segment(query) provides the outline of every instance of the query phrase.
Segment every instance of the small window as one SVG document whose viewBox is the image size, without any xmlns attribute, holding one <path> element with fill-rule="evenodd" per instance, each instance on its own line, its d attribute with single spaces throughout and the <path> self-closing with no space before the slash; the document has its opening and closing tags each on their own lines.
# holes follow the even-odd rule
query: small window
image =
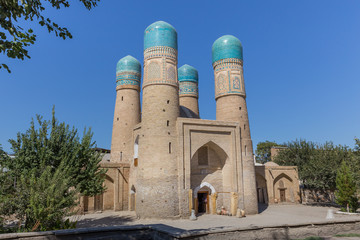
<svg viewBox="0 0 360 240">
<path fill-rule="evenodd" d="M 241 107 L 239 107 L 239 110 L 241 110 Z"/>
<path fill-rule="evenodd" d="M 171 153 L 171 142 L 169 142 L 169 153 Z"/>
<path fill-rule="evenodd" d="M 120 161 L 122 161 L 123 154 L 124 153 L 120 152 Z"/>
<path fill-rule="evenodd" d="M 123 95 L 121 98 L 121 101 L 123 101 Z"/>
<path fill-rule="evenodd" d="M 167 126 L 169 126 L 169 120 L 167 120 Z"/>
<path fill-rule="evenodd" d="M 171 103 L 170 102 L 170 100 L 167 100 L 167 104 Z"/>
<path fill-rule="evenodd" d="M 204 146 L 206 147 L 201 147 L 198 151 L 198 165 L 208 165 L 208 147 Z"/>
<path fill-rule="evenodd" d="M 245 144 L 245 157 L 247 154 L 247 146 Z"/>
<path fill-rule="evenodd" d="M 244 131 L 246 129 L 246 125 L 244 123 Z"/>
<path fill-rule="evenodd" d="M 119 121 L 119 118 L 117 118 L 117 121 Z"/>
</svg>

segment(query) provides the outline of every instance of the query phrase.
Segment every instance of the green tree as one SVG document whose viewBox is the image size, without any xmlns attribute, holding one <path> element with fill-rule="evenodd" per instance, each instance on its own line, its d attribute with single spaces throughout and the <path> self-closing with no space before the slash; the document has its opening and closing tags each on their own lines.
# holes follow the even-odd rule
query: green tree
<svg viewBox="0 0 360 240">
<path fill-rule="evenodd" d="M 70 7 L 69 1 L 65 0 L 0 0 L 0 25 L 3 31 L 0 31 L 0 53 L 6 54 L 10 58 L 25 60 L 23 58 L 30 58 L 27 48 L 28 47 L 36 42 L 36 36 L 31 28 L 26 29 L 17 22 L 20 20 L 31 21 L 36 20 L 41 26 L 45 26 L 49 32 L 54 32 L 56 36 L 63 39 L 72 38 L 72 35 L 66 27 L 62 27 L 43 15 L 46 5 L 50 5 L 52 7 L 57 9 Z M 89 11 L 93 7 L 95 7 L 100 0 L 79 0 Z M 11 72 L 7 64 L 1 62 L 0 69 L 5 68 L 9 73 Z"/>
<path fill-rule="evenodd" d="M 256 156 L 256 161 L 261 163 L 265 163 L 269 161 L 271 161 L 271 149 L 272 147 L 283 146 L 274 142 L 266 141 L 264 142 L 259 142 L 257 145 L 256 152 L 255 150 Z"/>
<path fill-rule="evenodd" d="M 336 146 L 331 142 L 327 142 L 324 144 L 317 144 L 313 142 L 299 139 L 295 141 L 289 142 L 286 145 L 287 148 L 279 152 L 274 161 L 280 165 L 291 165 L 298 166 L 299 176 L 306 188 L 318 190 L 335 190 L 336 186 L 336 173 L 342 161 L 346 161 L 349 164 L 353 162 L 353 154 L 352 150 L 345 146 Z"/>
<path fill-rule="evenodd" d="M 6 192 L 0 204 L 0 215 L 16 215 L 18 219 L 24 221 L 26 229 L 57 229 L 61 224 L 60 220 L 77 204 L 75 196 L 77 192 L 84 195 L 93 196 L 104 191 L 103 183 L 106 171 L 100 168 L 101 155 L 95 151 L 95 144 L 92 140 L 93 133 L 85 128 L 81 141 L 76 129 L 64 123 L 60 123 L 55 117 L 55 112 L 53 108 L 52 120 L 44 121 L 41 116 L 37 116 L 37 125 L 32 119 L 30 127 L 25 133 L 18 133 L 17 139 L 10 141 L 15 158 L 1 157 L 0 165 L 8 170 L 2 173 L 1 179 L 6 178 L 8 182 L 4 186 L 0 186 L 0 192 Z"/>
<path fill-rule="evenodd" d="M 336 185 L 337 190 L 335 193 L 336 197 L 336 201 L 337 203 L 345 208 L 350 208 L 348 209 L 352 212 L 356 212 L 359 206 L 358 201 L 356 190 L 356 184 L 354 180 L 353 176 L 348 165 L 344 162 L 342 162 L 342 163 L 338 171 L 337 170 Z"/>
</svg>

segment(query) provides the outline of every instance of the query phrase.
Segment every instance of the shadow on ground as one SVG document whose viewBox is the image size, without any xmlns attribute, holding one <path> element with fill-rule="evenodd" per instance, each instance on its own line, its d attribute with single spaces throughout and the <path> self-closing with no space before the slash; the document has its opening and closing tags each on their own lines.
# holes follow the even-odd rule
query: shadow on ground
<svg viewBox="0 0 360 240">
<path fill-rule="evenodd" d="M 258 206 L 258 212 L 259 214 L 263 212 L 268 208 L 268 204 L 259 203 Z"/>
<path fill-rule="evenodd" d="M 130 216 L 106 216 L 108 217 L 98 218 L 89 218 L 81 219 L 81 218 L 78 220 L 74 219 L 76 222 L 77 220 L 77 228 L 82 228 L 87 227 L 85 228 L 92 227 L 106 227 L 111 226 L 126 225 L 126 223 L 135 221 L 134 217 Z"/>
</svg>

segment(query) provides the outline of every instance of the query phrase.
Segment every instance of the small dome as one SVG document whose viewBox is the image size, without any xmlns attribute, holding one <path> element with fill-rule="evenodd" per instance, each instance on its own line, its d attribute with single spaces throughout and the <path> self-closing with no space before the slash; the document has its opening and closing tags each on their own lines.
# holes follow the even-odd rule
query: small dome
<svg viewBox="0 0 360 240">
<path fill-rule="evenodd" d="M 116 72 L 131 71 L 132 71 L 136 72 L 141 73 L 141 65 L 139 61 L 135 58 L 129 55 L 125 57 L 124 57 L 118 61 L 116 68 Z"/>
<path fill-rule="evenodd" d="M 263 165 L 268 166 L 279 166 L 279 165 L 272 161 L 268 161 L 270 162 L 267 162 Z"/>
<path fill-rule="evenodd" d="M 198 71 L 193 67 L 189 65 L 186 64 L 184 65 L 178 69 L 178 78 L 179 82 L 187 81 L 196 82 L 197 84 L 198 80 Z"/>
<path fill-rule="evenodd" d="M 214 43 L 212 47 L 212 61 L 213 63 L 219 60 L 229 58 L 235 58 L 243 60 L 243 54 L 242 45 L 239 39 L 231 35 L 226 35 L 217 39 Z"/>
<path fill-rule="evenodd" d="M 167 46 L 173 48 L 177 50 L 177 33 L 174 27 L 167 23 L 163 21 L 158 21 L 154 23 L 147 27 L 144 33 L 144 49 L 146 49 L 150 47 L 161 46 Z"/>
</svg>

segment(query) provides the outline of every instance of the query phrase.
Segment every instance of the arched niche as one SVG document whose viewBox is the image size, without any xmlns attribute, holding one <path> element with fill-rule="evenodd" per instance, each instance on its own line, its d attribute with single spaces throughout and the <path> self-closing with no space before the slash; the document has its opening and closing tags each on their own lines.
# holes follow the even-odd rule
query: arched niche
<svg viewBox="0 0 360 240">
<path fill-rule="evenodd" d="M 110 210 L 114 209 L 114 181 L 112 177 L 107 174 L 106 173 L 104 183 L 106 188 L 106 192 L 103 193 L 102 202 L 103 200 L 103 210 Z"/>
<path fill-rule="evenodd" d="M 204 188 L 208 188 L 210 190 L 210 194 L 216 193 L 216 191 L 214 187 L 210 184 L 208 182 L 204 182 L 202 183 L 194 189 L 194 198 L 197 198 L 197 194 L 199 191 L 200 190 Z"/>
<path fill-rule="evenodd" d="M 278 200 L 280 202 L 294 202 L 294 192 L 292 188 L 293 188 L 293 180 L 287 174 L 283 173 L 280 173 L 274 180 L 273 186 L 274 194 L 274 198 Z"/>
<path fill-rule="evenodd" d="M 220 192 L 222 194 L 216 194 L 217 198 L 212 199 L 213 203 L 207 205 L 207 209 L 210 206 L 224 206 L 228 209 L 230 209 L 230 192 L 233 192 L 233 168 L 228 156 L 224 150 L 218 145 L 212 141 L 210 141 L 197 148 L 199 149 L 192 156 L 190 165 L 191 167 L 191 176 L 190 174 L 191 189 L 193 189 L 193 198 L 195 201 L 195 206 L 197 206 L 196 202 L 202 200 L 198 198 L 208 197 L 208 201 L 210 201 L 210 195 Z M 206 155 L 207 161 L 204 160 L 202 155 Z"/>
</svg>

